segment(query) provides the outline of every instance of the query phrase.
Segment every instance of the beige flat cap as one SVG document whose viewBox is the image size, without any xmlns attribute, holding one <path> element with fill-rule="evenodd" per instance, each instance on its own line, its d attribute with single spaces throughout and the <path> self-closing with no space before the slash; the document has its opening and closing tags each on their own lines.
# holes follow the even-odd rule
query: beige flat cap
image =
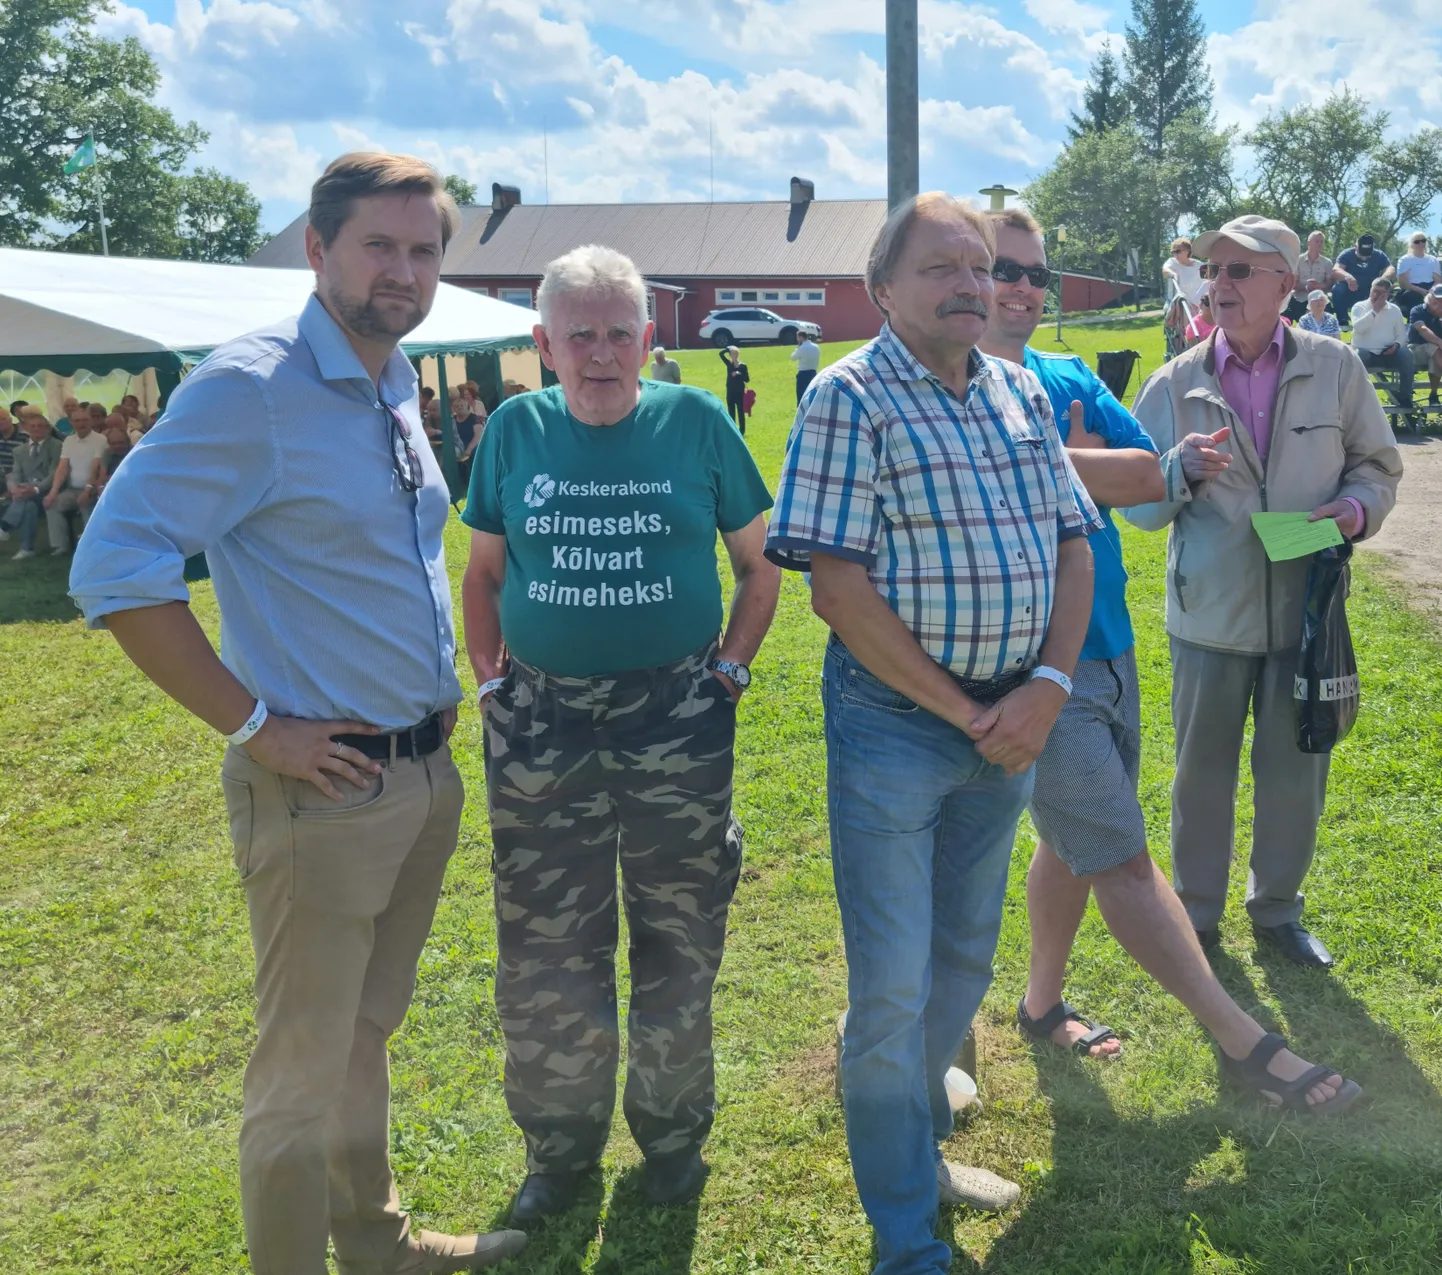
<svg viewBox="0 0 1442 1275">
<path fill-rule="evenodd" d="M 1245 215 L 1233 219 L 1222 226 L 1219 230 L 1206 232 L 1193 239 L 1193 255 L 1206 259 L 1217 240 L 1224 238 L 1244 248 L 1263 253 L 1276 253 L 1285 259 L 1289 269 L 1294 266 L 1302 248 L 1298 235 L 1283 222 L 1254 215 Z"/>
</svg>

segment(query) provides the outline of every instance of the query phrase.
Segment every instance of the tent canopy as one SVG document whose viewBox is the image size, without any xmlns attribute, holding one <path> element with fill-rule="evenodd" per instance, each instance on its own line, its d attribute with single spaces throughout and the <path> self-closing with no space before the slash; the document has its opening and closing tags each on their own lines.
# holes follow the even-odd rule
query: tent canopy
<svg viewBox="0 0 1442 1275">
<path fill-rule="evenodd" d="M 224 342 L 299 313 L 314 287 L 311 271 L 0 249 L 0 368 L 27 374 L 43 371 L 69 376 L 81 369 L 138 372 L 149 367 L 175 374 Z M 473 354 L 535 347 L 531 329 L 539 320 L 537 312 L 442 282 L 429 317 L 401 344 L 408 357 Z"/>
</svg>

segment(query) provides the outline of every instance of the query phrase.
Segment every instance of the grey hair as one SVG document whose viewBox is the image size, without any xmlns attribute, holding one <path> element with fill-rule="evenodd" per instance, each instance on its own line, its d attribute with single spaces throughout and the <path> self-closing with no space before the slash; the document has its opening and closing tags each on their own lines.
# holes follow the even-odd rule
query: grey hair
<svg viewBox="0 0 1442 1275">
<path fill-rule="evenodd" d="M 666 350 L 664 346 L 658 344 L 653 347 L 653 355 L 658 353 L 664 357 L 666 354 Z"/>
<path fill-rule="evenodd" d="M 546 266 L 537 294 L 537 305 L 543 326 L 549 328 L 557 298 L 573 294 L 601 295 L 615 293 L 629 296 L 635 303 L 639 332 L 648 321 L 645 283 L 635 263 L 626 255 L 604 246 L 589 244 L 577 248 L 553 260 Z"/>
<path fill-rule="evenodd" d="M 932 191 L 919 194 L 905 201 L 890 213 L 873 243 L 868 261 L 865 279 L 868 295 L 877 308 L 887 313 L 877 298 L 876 288 L 891 282 L 909 239 L 912 228 L 918 220 L 958 220 L 966 222 L 980 237 L 991 254 L 995 256 L 995 233 L 993 220 L 969 203 L 942 191 Z"/>
</svg>

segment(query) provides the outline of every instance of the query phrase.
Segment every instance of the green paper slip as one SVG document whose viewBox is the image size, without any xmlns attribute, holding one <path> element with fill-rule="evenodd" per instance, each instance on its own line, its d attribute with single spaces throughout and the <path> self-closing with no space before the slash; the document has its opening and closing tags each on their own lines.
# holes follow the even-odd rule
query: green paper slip
<svg viewBox="0 0 1442 1275">
<path fill-rule="evenodd" d="M 1342 544 L 1344 539 L 1334 518 L 1325 518 L 1311 523 L 1307 512 L 1267 512 L 1251 514 L 1252 523 L 1263 544 L 1268 557 L 1271 561 L 1283 561 L 1306 556 L 1325 548 Z"/>
</svg>

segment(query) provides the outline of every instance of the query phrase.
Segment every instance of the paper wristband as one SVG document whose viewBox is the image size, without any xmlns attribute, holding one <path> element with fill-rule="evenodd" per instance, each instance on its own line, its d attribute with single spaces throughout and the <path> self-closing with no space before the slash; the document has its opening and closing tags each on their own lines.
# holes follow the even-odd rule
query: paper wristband
<svg viewBox="0 0 1442 1275">
<path fill-rule="evenodd" d="M 505 677 L 497 677 L 489 680 L 483 684 L 478 689 L 478 703 L 484 700 L 486 696 L 496 691 L 505 683 Z"/>
<path fill-rule="evenodd" d="M 257 699 L 255 707 L 246 722 L 236 731 L 227 736 L 228 743 L 235 746 L 243 745 L 259 731 L 268 718 L 268 710 L 263 700 Z"/>
</svg>

